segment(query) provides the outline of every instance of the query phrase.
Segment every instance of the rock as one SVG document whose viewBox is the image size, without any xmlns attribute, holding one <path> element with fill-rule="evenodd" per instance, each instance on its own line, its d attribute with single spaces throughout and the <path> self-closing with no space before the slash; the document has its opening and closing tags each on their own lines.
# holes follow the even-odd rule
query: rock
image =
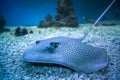
<svg viewBox="0 0 120 80">
<path fill-rule="evenodd" d="M 5 32 L 9 32 L 11 30 L 4 28 L 6 24 L 6 21 L 4 17 L 2 16 L 0 16 L 0 33 Z"/>
<path fill-rule="evenodd" d="M 15 29 L 15 35 L 17 36 L 21 36 L 21 32 L 22 34 L 21 29 L 20 27 L 19 27 Z"/>
<path fill-rule="evenodd" d="M 6 19 L 5 21 L 4 17 L 0 16 L 0 29 L 3 29 L 6 24 Z"/>
<path fill-rule="evenodd" d="M 23 28 L 22 31 L 22 35 L 24 35 L 28 34 L 28 30 L 25 28 Z"/>
<path fill-rule="evenodd" d="M 32 34 L 33 34 L 33 33 L 32 29 L 29 33 Z"/>
<path fill-rule="evenodd" d="M 18 36 L 22 36 L 28 34 L 28 30 L 25 28 L 22 29 L 19 27 L 15 29 L 15 35 Z"/>
<path fill-rule="evenodd" d="M 9 32 L 11 30 L 7 28 L 4 28 L 0 30 L 0 33 L 5 32 Z"/>
</svg>

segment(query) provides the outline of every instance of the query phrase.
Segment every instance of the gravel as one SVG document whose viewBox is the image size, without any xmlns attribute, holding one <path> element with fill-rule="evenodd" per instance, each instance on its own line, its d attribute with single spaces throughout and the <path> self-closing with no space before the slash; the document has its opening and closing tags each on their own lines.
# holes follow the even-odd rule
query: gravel
<svg viewBox="0 0 120 80">
<path fill-rule="evenodd" d="M 43 28 L 29 27 L 28 30 L 33 31 L 33 34 L 28 34 L 24 36 L 18 37 L 15 36 L 14 33 L 15 28 L 10 27 L 11 31 L 11 32 L 4 33 L 0 34 L 0 80 L 120 80 L 120 25 L 112 26 L 98 26 L 93 29 L 88 36 L 84 41 L 85 42 L 94 46 L 105 48 L 107 51 L 107 52 L 109 59 L 108 65 L 104 68 L 96 72 L 90 74 L 80 73 L 77 72 L 62 66 L 53 64 L 36 64 L 26 63 L 21 60 L 21 58 L 26 47 L 33 43 L 37 40 L 45 39 L 58 36 L 63 36 L 75 38 L 79 38 L 82 37 L 87 30 L 89 28 L 90 24 L 83 24 L 76 28 L 57 27 Z"/>
</svg>

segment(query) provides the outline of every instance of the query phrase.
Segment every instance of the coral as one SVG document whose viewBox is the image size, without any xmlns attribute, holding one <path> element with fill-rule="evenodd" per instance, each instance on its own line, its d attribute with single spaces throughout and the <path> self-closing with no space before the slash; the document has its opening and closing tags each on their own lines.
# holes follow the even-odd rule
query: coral
<svg viewBox="0 0 120 80">
<path fill-rule="evenodd" d="M 72 0 L 66 1 L 68 0 L 59 0 L 56 10 L 57 10 L 57 15 L 55 17 L 55 24 L 53 25 L 60 26 L 65 26 L 74 27 L 78 26 L 77 19 L 77 18 L 74 13 L 73 5 L 72 4 Z"/>
<path fill-rule="evenodd" d="M 38 26 L 39 27 L 46 27 L 45 21 L 42 20 L 42 22 L 41 20 Z"/>
<path fill-rule="evenodd" d="M 52 17 L 49 13 L 45 18 L 45 21 L 41 20 L 43 21 L 40 21 L 40 25 L 39 23 L 38 27 L 47 27 L 52 26 L 54 22 L 52 21 Z"/>
<path fill-rule="evenodd" d="M 54 21 L 52 21 L 52 17 L 49 13 L 45 18 L 45 21 L 41 21 L 39 25 L 37 26 L 40 27 L 45 27 L 54 26 L 52 25 L 57 26 L 64 26 L 73 27 L 77 27 L 78 26 L 77 17 L 75 15 L 72 3 L 72 0 L 67 1 L 69 0 L 59 0 L 58 2 L 57 9 L 56 7 L 57 13 L 55 17 L 54 16 Z"/>
<path fill-rule="evenodd" d="M 49 14 L 45 17 L 46 21 L 46 26 L 52 26 L 53 25 L 52 16 Z"/>
<path fill-rule="evenodd" d="M 46 21 L 47 22 L 52 21 L 52 16 L 49 14 L 45 17 Z"/>
</svg>

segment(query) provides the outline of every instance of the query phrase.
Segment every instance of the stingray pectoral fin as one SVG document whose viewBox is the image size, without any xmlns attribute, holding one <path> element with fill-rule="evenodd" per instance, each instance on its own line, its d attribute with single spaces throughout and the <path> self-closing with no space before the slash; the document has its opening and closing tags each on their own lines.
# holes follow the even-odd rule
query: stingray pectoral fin
<svg viewBox="0 0 120 80">
<path fill-rule="evenodd" d="M 86 63 L 85 66 L 82 68 L 83 72 L 89 73 L 98 71 L 99 70 L 107 66 L 108 60 L 107 51 L 106 50 L 102 48 L 94 47 L 96 49 L 93 49 L 93 53 L 95 54 L 91 54 L 91 58 L 87 58 L 89 59 L 85 61 L 87 61 L 87 65 Z M 89 56 L 90 56 L 90 55 L 89 54 Z"/>
<path fill-rule="evenodd" d="M 43 53 L 41 54 L 37 52 L 30 49 L 29 49 L 25 50 L 25 51 L 22 58 L 23 61 L 28 62 L 42 63 L 45 63 L 56 64 L 67 67 L 74 70 L 78 71 L 78 69 L 75 65 L 74 67 L 73 64 L 65 62 L 63 57 L 61 55 L 55 54 L 47 54 Z M 34 56 L 34 54 L 35 54 L 35 55 Z"/>
<path fill-rule="evenodd" d="M 77 71 L 77 68 L 72 68 L 74 67 L 69 64 L 64 62 L 64 59 L 63 61 L 61 57 L 57 55 L 58 56 L 53 56 L 45 55 L 39 56 L 39 58 L 29 54 L 28 56 L 28 54 L 24 54 L 22 58 L 24 58 L 22 60 L 26 62 L 30 62 L 30 63 L 32 62 L 35 63 L 33 62 L 38 63 L 42 63 L 53 64 L 57 64 L 71 69 L 74 70 L 76 69 Z M 50 57 L 45 57 L 48 56 Z"/>
<path fill-rule="evenodd" d="M 73 64 L 70 64 L 65 62 L 61 59 L 59 58 L 61 57 L 56 58 L 56 56 L 53 60 L 53 56 L 51 59 L 47 59 L 43 57 L 42 56 L 41 60 L 35 61 L 29 61 L 32 62 L 38 63 L 42 63 L 45 64 L 43 63 L 51 64 L 55 64 L 60 65 L 69 69 L 74 70 L 78 72 L 81 72 L 81 70 L 79 70 L 77 66 L 73 66 Z"/>
</svg>

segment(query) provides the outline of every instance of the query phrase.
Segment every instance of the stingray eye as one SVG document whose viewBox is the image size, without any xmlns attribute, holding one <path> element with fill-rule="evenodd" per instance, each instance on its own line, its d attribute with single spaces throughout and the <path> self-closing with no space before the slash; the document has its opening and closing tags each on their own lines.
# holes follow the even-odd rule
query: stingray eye
<svg viewBox="0 0 120 80">
<path fill-rule="evenodd" d="M 58 47 L 59 43 L 60 42 L 50 42 L 48 47 L 47 48 L 49 52 L 53 53 L 56 48 Z"/>
<path fill-rule="evenodd" d="M 54 48 L 57 48 L 59 44 L 59 42 L 52 42 L 48 44 L 50 45 L 50 46 Z"/>
<path fill-rule="evenodd" d="M 39 41 L 34 42 L 37 44 L 41 42 Z"/>
</svg>

